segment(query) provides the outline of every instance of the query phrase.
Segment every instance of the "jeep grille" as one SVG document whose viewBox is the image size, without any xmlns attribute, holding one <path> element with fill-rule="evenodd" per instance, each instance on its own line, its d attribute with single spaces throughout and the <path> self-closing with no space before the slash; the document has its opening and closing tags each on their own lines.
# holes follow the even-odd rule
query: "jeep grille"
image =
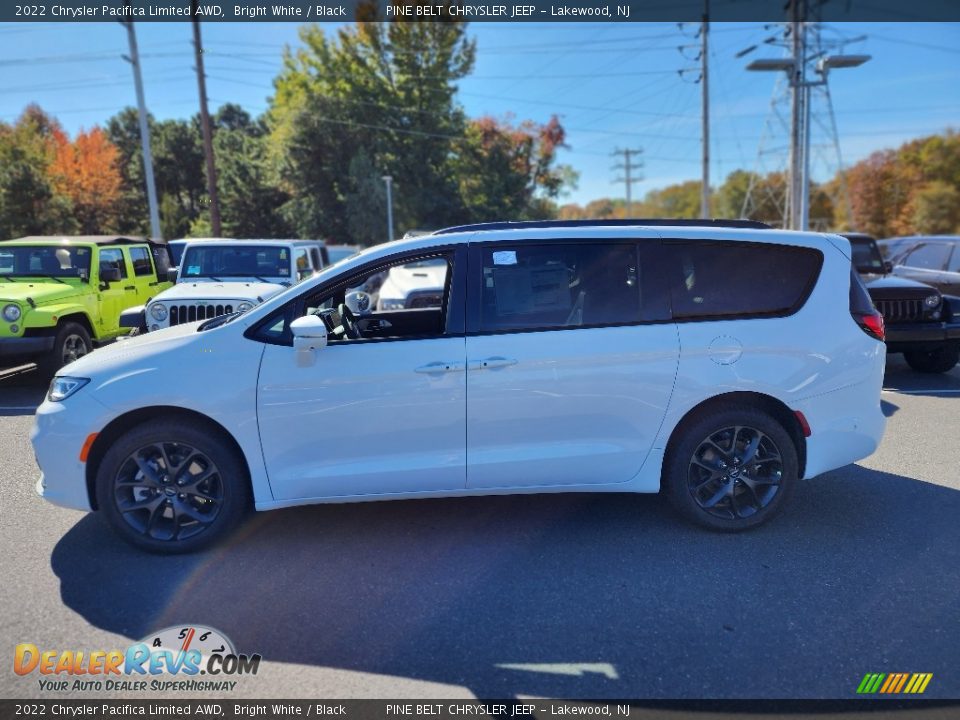
<svg viewBox="0 0 960 720">
<path fill-rule="evenodd" d="M 222 315 L 233 313 L 233 305 L 172 305 L 169 309 L 170 326 L 201 320 L 208 319 Z"/>
<path fill-rule="evenodd" d="M 923 321 L 924 304 L 922 299 L 881 299 L 874 301 L 876 308 L 883 315 L 886 323 L 895 323 L 917 321 Z"/>
</svg>

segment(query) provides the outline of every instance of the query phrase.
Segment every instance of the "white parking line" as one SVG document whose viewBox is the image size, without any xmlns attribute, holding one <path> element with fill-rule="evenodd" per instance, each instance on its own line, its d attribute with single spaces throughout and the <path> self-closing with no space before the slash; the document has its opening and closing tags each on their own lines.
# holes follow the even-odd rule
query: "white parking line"
<svg viewBox="0 0 960 720">
<path fill-rule="evenodd" d="M 960 394 L 960 389 L 954 389 L 937 389 L 915 390 L 882 389 L 882 393 L 889 394 L 906 394 L 910 395 L 933 394 Z"/>
</svg>

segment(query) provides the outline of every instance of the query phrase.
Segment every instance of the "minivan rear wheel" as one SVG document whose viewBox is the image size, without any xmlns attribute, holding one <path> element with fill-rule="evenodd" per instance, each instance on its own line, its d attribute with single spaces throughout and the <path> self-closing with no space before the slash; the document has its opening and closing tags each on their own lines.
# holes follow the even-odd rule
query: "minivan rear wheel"
<svg viewBox="0 0 960 720">
<path fill-rule="evenodd" d="M 230 442 L 213 428 L 192 420 L 164 420 L 136 426 L 111 444 L 98 468 L 96 486 L 98 505 L 116 532 L 130 543 L 148 551 L 160 553 L 182 553 L 200 550 L 220 540 L 235 527 L 250 504 L 249 482 L 245 466 Z"/>
<path fill-rule="evenodd" d="M 791 437 L 776 418 L 757 408 L 745 406 L 710 410 L 681 428 L 679 437 L 668 453 L 664 483 L 671 502 L 682 515 L 701 526 L 717 531 L 740 531 L 761 525 L 777 514 L 792 492 L 798 473 L 797 452 Z"/>
</svg>

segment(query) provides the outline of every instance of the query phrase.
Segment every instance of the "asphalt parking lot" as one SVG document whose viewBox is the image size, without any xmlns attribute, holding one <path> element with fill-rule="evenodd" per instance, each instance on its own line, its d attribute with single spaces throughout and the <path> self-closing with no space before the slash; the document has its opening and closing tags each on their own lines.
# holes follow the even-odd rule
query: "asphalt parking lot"
<svg viewBox="0 0 960 720">
<path fill-rule="evenodd" d="M 53 507 L 34 496 L 37 472 L 29 442 L 32 412 L 45 391 L 29 371 L 0 379 L 0 648 L 8 654 L 0 674 L 0 697 L 59 697 L 39 690 L 36 675 L 20 678 L 10 670 L 13 646 L 27 641 L 49 649 L 120 649 L 160 628 L 183 623 L 201 623 L 223 630 L 242 652 L 263 654 L 260 674 L 239 683 L 234 697 L 524 698 L 529 696 L 611 698 L 850 698 L 867 672 L 932 672 L 926 698 L 960 698 L 960 368 L 945 376 L 920 376 L 894 358 L 888 362 L 884 407 L 889 419 L 886 438 L 874 457 L 800 485 L 786 513 L 769 526 L 741 535 L 716 535 L 681 523 L 659 496 L 531 496 L 319 506 L 257 514 L 230 543 L 204 554 L 160 558 L 135 551 L 116 538 L 98 516 Z"/>
</svg>

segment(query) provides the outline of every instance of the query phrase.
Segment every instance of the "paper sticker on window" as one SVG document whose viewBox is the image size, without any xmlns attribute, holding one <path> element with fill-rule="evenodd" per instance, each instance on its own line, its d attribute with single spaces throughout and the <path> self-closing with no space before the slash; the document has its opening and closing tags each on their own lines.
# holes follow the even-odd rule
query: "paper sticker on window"
<svg viewBox="0 0 960 720">
<path fill-rule="evenodd" d="M 188 266 L 187 271 L 187 275 L 195 275 L 200 273 L 200 266 Z"/>
<path fill-rule="evenodd" d="M 494 265 L 517 265 L 517 255 L 516 251 L 494 251 L 492 255 Z"/>
</svg>

